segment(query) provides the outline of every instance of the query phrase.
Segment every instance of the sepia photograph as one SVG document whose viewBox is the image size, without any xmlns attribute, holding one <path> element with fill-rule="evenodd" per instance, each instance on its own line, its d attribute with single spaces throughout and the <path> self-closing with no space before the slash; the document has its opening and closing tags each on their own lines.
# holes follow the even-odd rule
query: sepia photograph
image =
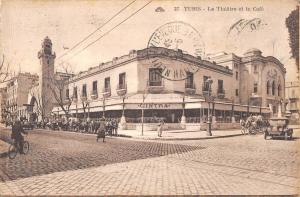
<svg viewBox="0 0 300 197">
<path fill-rule="evenodd" d="M 247 195 L 256 196 L 298 196 L 300 192 L 300 152 L 299 21 L 299 0 L 76 0 L 0 0 L 0 196 L 155 196 L 198 195 L 215 196 Z"/>
</svg>

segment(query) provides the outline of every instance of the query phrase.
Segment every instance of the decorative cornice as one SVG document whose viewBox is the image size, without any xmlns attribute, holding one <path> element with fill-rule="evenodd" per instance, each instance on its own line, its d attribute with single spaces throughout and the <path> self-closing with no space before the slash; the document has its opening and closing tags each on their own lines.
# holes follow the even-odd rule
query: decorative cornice
<svg viewBox="0 0 300 197">
<path fill-rule="evenodd" d="M 194 64 L 198 66 L 226 74 L 232 75 L 232 70 L 228 68 L 206 60 L 203 60 L 199 57 L 195 57 L 191 55 L 182 53 L 182 50 L 176 50 L 168 49 L 160 47 L 152 47 L 139 50 L 131 50 L 129 54 L 119 57 L 114 57 L 113 60 L 105 63 L 100 63 L 99 66 L 93 67 L 90 68 L 86 71 L 81 72 L 70 79 L 70 83 L 74 82 L 87 77 L 100 73 L 125 64 L 130 62 L 142 60 L 150 58 L 158 57 L 171 58 L 169 59 L 179 60 L 187 62 Z"/>
</svg>

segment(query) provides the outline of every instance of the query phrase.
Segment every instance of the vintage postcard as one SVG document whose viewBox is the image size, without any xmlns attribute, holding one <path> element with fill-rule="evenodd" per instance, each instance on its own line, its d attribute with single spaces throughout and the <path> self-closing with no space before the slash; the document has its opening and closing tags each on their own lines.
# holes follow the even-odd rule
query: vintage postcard
<svg viewBox="0 0 300 197">
<path fill-rule="evenodd" d="M 300 132 L 299 67 L 299 0 L 185 0 L 22 0 L 0 0 L 0 196 L 49 195 L 78 196 L 97 195 L 264 195 L 299 195 L 300 166 L 299 153 Z"/>
</svg>

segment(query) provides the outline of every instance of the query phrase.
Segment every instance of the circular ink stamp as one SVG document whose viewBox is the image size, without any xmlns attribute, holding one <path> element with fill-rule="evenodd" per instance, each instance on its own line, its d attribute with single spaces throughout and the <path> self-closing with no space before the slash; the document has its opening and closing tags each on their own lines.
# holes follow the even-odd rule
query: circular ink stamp
<svg viewBox="0 0 300 197">
<path fill-rule="evenodd" d="M 251 19 L 240 19 L 230 26 L 227 32 L 227 42 L 226 46 L 227 50 L 231 51 L 240 50 L 245 50 L 251 48 L 250 46 L 249 48 L 249 44 L 254 45 L 256 44 L 255 40 L 258 40 L 257 37 L 260 37 L 264 31 L 268 29 L 268 25 L 263 19 L 259 18 L 253 18 Z"/>
<path fill-rule="evenodd" d="M 160 47 L 174 50 L 178 51 L 178 55 L 182 55 L 182 53 L 189 54 L 196 57 L 204 57 L 205 51 L 205 46 L 201 36 L 199 32 L 192 26 L 184 22 L 179 21 L 175 21 L 163 25 L 156 29 L 149 39 L 147 47 L 149 51 L 153 47 Z M 177 81 L 186 79 L 190 73 L 194 73 L 198 71 L 200 67 L 187 63 L 183 62 L 179 62 L 175 64 L 170 63 L 170 61 L 159 58 L 152 58 L 151 61 L 151 66 L 155 68 L 161 68 L 161 73 L 160 71 L 161 76 L 169 80 L 173 80 Z"/>
</svg>

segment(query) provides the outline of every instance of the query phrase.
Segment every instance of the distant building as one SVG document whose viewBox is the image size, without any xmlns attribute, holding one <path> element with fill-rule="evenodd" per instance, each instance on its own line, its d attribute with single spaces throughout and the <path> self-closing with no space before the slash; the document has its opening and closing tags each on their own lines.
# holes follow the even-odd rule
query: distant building
<svg viewBox="0 0 300 197">
<path fill-rule="evenodd" d="M 2 104 L 1 109 L 1 119 L 5 118 L 9 120 L 22 117 L 31 120 L 40 120 L 43 118 L 50 118 L 52 111 L 53 107 L 56 105 L 56 101 L 53 95 L 52 88 L 54 83 L 57 78 L 64 78 L 72 76 L 72 75 L 66 73 L 62 73 L 54 72 L 54 61 L 56 56 L 52 49 L 52 42 L 47 36 L 42 42 L 42 49 L 38 52 L 38 56 L 40 64 L 38 68 L 39 75 L 33 75 L 29 73 L 20 73 L 16 76 L 11 79 L 7 82 L 1 84 L 0 93 L 0 100 Z"/>
<path fill-rule="evenodd" d="M 285 76 L 286 70 L 281 62 L 275 58 L 271 56 L 263 57 L 261 51 L 257 49 L 251 49 L 244 53 L 244 57 L 239 57 L 232 53 L 230 54 L 223 53 L 211 58 L 212 61 L 216 61 L 216 63 L 225 66 L 229 67 L 232 71 L 234 80 L 232 84 L 232 88 L 236 91 L 235 98 L 233 98 L 242 104 L 247 104 L 258 106 L 270 107 L 272 113 L 276 114 L 281 101 L 285 98 Z"/>
<path fill-rule="evenodd" d="M 0 122 L 3 122 L 5 120 L 6 116 L 6 104 L 7 88 L 5 87 L 0 87 Z"/>
<path fill-rule="evenodd" d="M 300 116 L 300 104 L 299 100 L 300 92 L 299 81 L 294 81 L 292 82 L 286 82 L 285 88 L 286 96 L 287 100 L 288 98 L 287 110 L 291 112 L 291 119 L 293 123 L 298 122 L 299 124 Z"/>
<path fill-rule="evenodd" d="M 38 75 L 33 75 L 29 73 L 19 73 L 19 74 L 11 79 L 7 82 L 5 83 L 6 87 L 1 90 L 1 103 L 4 104 L 1 108 L 3 113 L 2 114 L 2 119 L 4 115 L 7 118 L 12 119 L 10 118 L 25 116 L 27 112 L 26 111 L 26 107 L 25 109 L 23 105 L 27 103 L 28 95 L 31 89 L 38 79 Z"/>
</svg>

